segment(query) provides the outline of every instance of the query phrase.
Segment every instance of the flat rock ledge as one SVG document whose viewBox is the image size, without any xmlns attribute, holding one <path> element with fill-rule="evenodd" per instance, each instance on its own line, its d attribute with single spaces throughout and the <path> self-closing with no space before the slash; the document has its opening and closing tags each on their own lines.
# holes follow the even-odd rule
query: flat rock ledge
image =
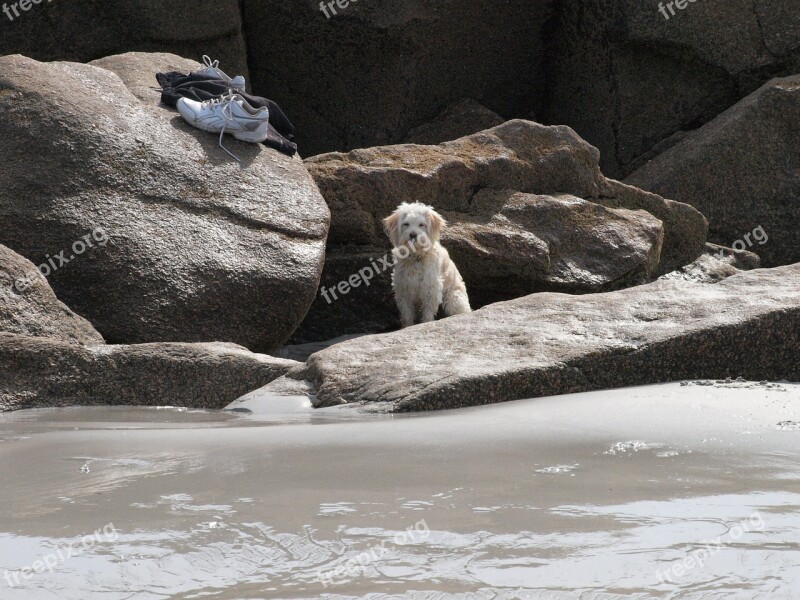
<svg viewBox="0 0 800 600">
<path fill-rule="evenodd" d="M 240 346 L 224 343 L 160 343 L 133 345 L 104 345 L 84 346 L 52 338 L 33 337 L 0 332 L 0 412 L 23 409 L 81 405 L 176 406 L 206 409 L 220 409 L 234 399 L 279 377 L 299 364 L 293 361 L 252 353 Z"/>
<path fill-rule="evenodd" d="M 646 285 L 608 293 L 583 296 L 543 293 L 489 306 L 475 312 L 383 335 L 368 336 L 345 342 L 312 355 L 304 365 L 290 371 L 285 377 L 308 382 L 315 408 L 357 403 L 375 411 L 400 412 L 448 409 L 521 399 L 688 379 L 742 377 L 753 380 L 800 380 L 800 264 L 740 273 L 714 285 L 682 280 L 662 280 Z M 287 382 L 282 377 L 253 395 L 268 396 L 286 389 Z"/>
</svg>

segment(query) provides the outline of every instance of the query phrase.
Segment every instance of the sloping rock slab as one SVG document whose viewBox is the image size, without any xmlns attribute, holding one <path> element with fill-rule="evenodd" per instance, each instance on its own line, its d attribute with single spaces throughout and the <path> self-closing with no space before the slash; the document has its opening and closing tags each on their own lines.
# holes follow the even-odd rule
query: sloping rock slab
<svg viewBox="0 0 800 600">
<path fill-rule="evenodd" d="M 738 273 L 759 268 L 761 264 L 760 258 L 752 252 L 735 250 L 708 243 L 706 247 L 706 251 L 694 262 L 674 272 L 664 275 L 661 279 L 679 279 L 701 283 L 716 283 Z"/>
<path fill-rule="evenodd" d="M 685 137 L 682 141 L 641 168 L 626 180 L 631 184 L 690 204 L 702 212 L 709 220 L 711 241 L 728 247 L 761 226 L 769 237 L 769 242 L 753 248 L 768 268 L 800 261 L 800 114 L 800 75 L 792 77 L 773 80 L 703 127 Z"/>
<path fill-rule="evenodd" d="M 103 344 L 104 340 L 88 321 L 77 315 L 57 298 L 45 279 L 31 262 L 0 244 L 0 331 L 35 337 L 48 337 L 75 344 Z"/>
<path fill-rule="evenodd" d="M 81 346 L 54 339 L 29 337 L 0 332 L 0 411 L 71 405 L 165 405 L 212 409 L 222 408 L 232 400 L 279 377 L 298 363 L 292 361 L 251 353 L 244 348 L 229 344 L 218 343 L 198 344 L 166 343 L 125 346 Z"/>
<path fill-rule="evenodd" d="M 112 343 L 225 341 L 266 352 L 281 347 L 304 317 L 315 296 L 323 264 L 330 212 L 299 157 L 288 157 L 262 145 L 226 140 L 226 145 L 242 159 L 241 166 L 218 147 L 218 136 L 192 128 L 175 112 L 159 106 L 159 93 L 151 89 L 155 71 L 193 64 L 176 56 L 131 54 L 100 60 L 106 68 L 72 63 L 42 63 L 20 56 L 0 57 L 0 156 L 0 242 L 38 264 L 64 250 L 67 261 L 48 277 L 59 298 L 90 321 Z M 75 244 L 99 229 L 107 238 L 107 244 L 86 248 Z"/>
<path fill-rule="evenodd" d="M 291 371 L 288 377 L 309 381 L 314 388 L 313 403 L 318 407 L 350 403 L 371 404 L 376 409 L 398 412 L 457 408 L 526 398 L 694 378 L 800 379 L 800 263 L 792 266 L 741 273 L 714 285 L 677 281 L 662 281 L 610 293 L 579 296 L 545 293 L 492 305 L 468 315 L 462 315 L 384 335 L 364 337 L 340 344 L 313 355 L 303 367 Z"/>
</svg>

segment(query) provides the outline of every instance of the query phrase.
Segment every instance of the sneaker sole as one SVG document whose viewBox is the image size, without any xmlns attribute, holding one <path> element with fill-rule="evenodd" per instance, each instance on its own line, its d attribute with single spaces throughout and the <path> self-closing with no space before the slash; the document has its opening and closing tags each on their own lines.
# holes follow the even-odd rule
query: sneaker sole
<svg viewBox="0 0 800 600">
<path fill-rule="evenodd" d="M 264 142 L 267 138 L 267 133 L 261 134 L 238 132 L 233 132 L 229 134 L 238 140 L 255 143 L 260 143 Z M 228 133 L 226 130 L 226 134 Z"/>
<path fill-rule="evenodd" d="M 203 131 L 219 134 L 221 130 L 221 127 L 216 126 L 199 122 L 195 120 L 195 115 L 191 110 L 187 108 L 189 114 L 185 114 L 181 109 L 180 101 L 177 106 L 178 111 L 186 122 L 194 127 Z M 261 133 L 246 131 L 238 131 L 226 129 L 225 134 L 230 135 L 239 140 L 254 143 L 261 143 L 265 141 L 268 136 L 267 132 Z"/>
<path fill-rule="evenodd" d="M 225 135 L 229 135 L 239 140 L 254 143 L 263 143 L 267 138 L 267 134 L 265 133 L 260 134 L 248 132 L 232 131 L 226 128 Z M 196 128 L 208 132 L 218 134 L 220 133 L 221 129 L 216 127 L 210 126 L 204 124 L 189 122 Z"/>
</svg>

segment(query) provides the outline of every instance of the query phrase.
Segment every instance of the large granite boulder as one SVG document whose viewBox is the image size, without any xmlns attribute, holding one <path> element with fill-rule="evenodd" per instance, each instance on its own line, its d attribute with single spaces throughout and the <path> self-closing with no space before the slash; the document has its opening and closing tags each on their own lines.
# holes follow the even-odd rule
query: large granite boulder
<svg viewBox="0 0 800 600">
<path fill-rule="evenodd" d="M 454 408 L 527 398 L 685 379 L 739 377 L 757 380 L 800 379 L 800 264 L 740 273 L 713 285 L 669 279 L 614 292 L 578 296 L 552 293 L 537 294 L 489 306 L 475 312 L 382 335 L 367 336 L 338 344 L 311 356 L 305 364 L 248 397 L 248 401 L 287 391 L 287 379 L 306 382 L 315 407 L 344 404 L 369 404 L 373 409 L 397 412 Z"/>
<path fill-rule="evenodd" d="M 172 0 L 168 2 L 149 0 L 67 0 L 52 1 L 32 0 L 28 2 L 7 2 L 9 11 L 0 15 L 0 55 L 23 54 L 41 61 L 64 60 L 83 62 L 126 51 L 167 52 L 200 60 L 204 53 L 221 61 L 221 66 L 230 76 L 247 75 L 247 51 L 242 31 L 240 4 L 237 0 Z"/>
<path fill-rule="evenodd" d="M 33 337 L 47 337 L 74 344 L 103 344 L 104 340 L 88 321 L 77 315 L 57 298 L 45 279 L 34 264 L 4 246 L 0 245 L 0 332 L 4 332 Z M 0 371 L 7 366 L 2 364 Z"/>
<path fill-rule="evenodd" d="M 507 0 L 490 4 L 449 0 L 422 3 L 417 0 L 342 0 L 332 5 L 315 0 L 243 0 L 243 10 L 249 60 L 254 89 L 288 108 L 298 129 L 298 142 L 307 154 L 402 142 L 410 129 L 430 121 L 452 103 L 470 97 L 503 116 L 529 115 L 532 99 L 542 88 L 542 29 L 552 11 L 549 0 Z"/>
<path fill-rule="evenodd" d="M 631 175 L 627 181 L 636 186 L 688 203 L 700 210 L 709 219 L 710 241 L 727 246 L 733 245 L 754 252 L 760 256 L 766 267 L 800 262 L 800 91 L 800 76 L 773 80 L 703 127 L 699 129 Z"/>
<path fill-rule="evenodd" d="M 264 146 L 226 140 L 226 144 L 243 159 L 240 165 L 219 148 L 217 136 L 194 129 L 173 112 L 159 105 L 159 94 L 152 89 L 155 71 L 190 68 L 196 64 L 170 55 L 127 55 L 101 60 L 100 66 L 61 62 L 44 64 L 21 56 L 0 57 L 0 154 L 5 162 L 0 172 L 0 241 L 38 265 L 56 256 L 48 279 L 61 300 L 89 320 L 112 343 L 231 341 L 257 351 L 268 351 L 282 345 L 303 318 L 316 293 L 323 262 L 329 215 L 327 206 L 299 157 L 288 157 Z"/>
<path fill-rule="evenodd" d="M 221 408 L 232 400 L 281 376 L 298 363 L 265 355 L 254 354 L 242 347 L 221 343 L 190 344 L 180 343 L 164 343 L 108 346 L 89 322 L 77 315 L 57 299 L 45 278 L 34 264 L 5 247 L 0 245 L 0 412 L 15 409 L 88 404 L 171 405 L 201 408 Z"/>
<path fill-rule="evenodd" d="M 331 209 L 332 219 L 323 284 L 327 290 L 373 263 L 379 265 L 390 248 L 380 221 L 400 203 L 419 201 L 435 206 L 452 224 L 444 239 L 445 246 L 452 249 L 476 306 L 537 291 L 593 292 L 638 283 L 652 274 L 661 275 L 691 262 L 703 252 L 708 227 L 703 216 L 694 208 L 608 179 L 600 172 L 598 152 L 566 126 L 546 127 L 529 121 L 515 120 L 479 133 L 435 146 L 399 145 L 327 154 L 307 159 L 306 164 Z M 396 322 L 388 271 L 384 270 L 366 286 L 337 297 L 335 303 L 319 296 L 294 339 L 298 342 L 317 341 L 342 334 L 386 330 Z M 507 190 L 552 198 L 538 200 L 515 195 Z"/>
<path fill-rule="evenodd" d="M 710 0 L 676 3 L 668 9 L 669 2 L 642 2 L 638 0 L 565 0 L 554 4 L 555 15 L 550 24 L 546 56 L 546 99 L 536 112 L 546 123 L 567 123 L 601 151 L 603 171 L 614 177 L 623 177 L 680 138 L 680 132 L 693 129 L 709 121 L 774 76 L 800 72 L 800 11 L 795 0 Z"/>
</svg>

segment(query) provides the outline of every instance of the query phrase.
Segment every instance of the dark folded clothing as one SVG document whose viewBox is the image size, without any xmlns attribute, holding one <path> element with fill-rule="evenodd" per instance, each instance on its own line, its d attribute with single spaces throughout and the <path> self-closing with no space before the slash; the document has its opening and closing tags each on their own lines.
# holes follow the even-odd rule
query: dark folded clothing
<svg viewBox="0 0 800 600">
<path fill-rule="evenodd" d="M 201 74 L 191 74 L 187 75 L 179 72 L 156 73 L 156 78 L 162 89 L 161 102 L 174 108 L 181 97 L 199 101 L 205 101 L 221 97 L 231 90 L 230 83 Z M 268 137 L 264 144 L 289 155 L 294 155 L 297 151 L 297 145 L 292 141 L 295 136 L 295 128 L 278 104 L 271 100 L 265 98 L 234 90 L 255 108 L 266 107 L 269 111 L 269 128 Z"/>
</svg>

